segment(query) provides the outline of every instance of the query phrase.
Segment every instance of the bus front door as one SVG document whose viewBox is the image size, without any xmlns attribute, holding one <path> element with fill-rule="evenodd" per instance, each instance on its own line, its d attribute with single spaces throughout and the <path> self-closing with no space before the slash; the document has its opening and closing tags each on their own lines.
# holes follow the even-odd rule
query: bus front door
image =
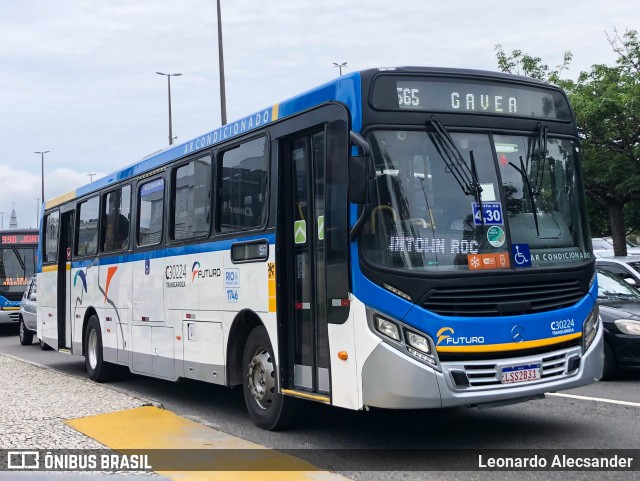
<svg viewBox="0 0 640 481">
<path fill-rule="evenodd" d="M 330 394 L 328 330 L 327 326 L 325 270 L 324 265 L 324 184 L 325 150 L 325 131 L 321 130 L 292 138 L 289 143 L 287 163 L 292 167 L 286 169 L 291 173 L 290 210 L 288 217 L 289 226 L 286 243 L 290 248 L 290 260 L 287 264 L 289 286 L 288 307 L 289 313 L 288 332 L 290 359 L 290 385 L 297 390 Z"/>
</svg>

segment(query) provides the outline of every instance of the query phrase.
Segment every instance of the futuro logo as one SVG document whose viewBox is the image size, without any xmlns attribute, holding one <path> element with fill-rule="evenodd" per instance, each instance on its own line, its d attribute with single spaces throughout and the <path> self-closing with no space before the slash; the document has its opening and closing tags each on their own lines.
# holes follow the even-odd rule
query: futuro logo
<svg viewBox="0 0 640 481">
<path fill-rule="evenodd" d="M 452 336 L 454 333 L 454 329 L 449 327 L 442 327 L 437 333 L 438 338 L 437 345 L 440 345 L 442 341 L 444 341 L 449 338 L 450 338 L 450 334 L 444 334 L 445 332 L 449 332 Z"/>
</svg>

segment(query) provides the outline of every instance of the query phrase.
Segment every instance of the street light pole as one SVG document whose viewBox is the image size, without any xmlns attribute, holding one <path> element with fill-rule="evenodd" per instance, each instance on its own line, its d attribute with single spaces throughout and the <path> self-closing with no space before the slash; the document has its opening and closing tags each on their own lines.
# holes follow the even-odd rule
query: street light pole
<svg viewBox="0 0 640 481">
<path fill-rule="evenodd" d="M 226 110 L 226 93 L 225 82 L 224 67 L 223 50 L 222 35 L 221 12 L 221 7 L 220 0 L 217 0 L 217 12 L 218 34 L 219 65 L 220 85 L 221 107 L 221 121 L 222 125 L 226 125 L 227 121 Z"/>
<path fill-rule="evenodd" d="M 86 175 L 90 176 L 90 182 L 94 181 L 93 180 L 93 176 L 97 175 L 94 173 L 89 173 Z"/>
<path fill-rule="evenodd" d="M 40 198 L 37 197 L 36 200 L 37 200 L 36 211 L 36 225 L 38 229 L 39 227 L 40 207 Z"/>
<path fill-rule="evenodd" d="M 334 67 L 338 67 L 339 69 L 339 73 L 341 77 L 342 75 L 342 68 L 347 66 L 347 62 L 338 63 L 334 62 L 333 63 Z"/>
<path fill-rule="evenodd" d="M 44 195 L 44 154 L 51 152 L 49 151 L 38 151 L 33 153 L 40 154 L 41 156 L 41 193 L 43 201 L 43 203 L 45 198 Z"/>
<path fill-rule="evenodd" d="M 4 215 L 5 212 L 0 212 L 0 229 L 3 229 Z"/>
<path fill-rule="evenodd" d="M 169 144 L 171 145 L 173 144 L 172 123 L 172 114 L 171 99 L 171 95 L 170 78 L 173 76 L 181 76 L 182 74 L 180 73 L 168 74 L 160 72 L 155 73 L 159 75 L 166 76 L 168 81 L 168 101 L 169 123 Z"/>
</svg>

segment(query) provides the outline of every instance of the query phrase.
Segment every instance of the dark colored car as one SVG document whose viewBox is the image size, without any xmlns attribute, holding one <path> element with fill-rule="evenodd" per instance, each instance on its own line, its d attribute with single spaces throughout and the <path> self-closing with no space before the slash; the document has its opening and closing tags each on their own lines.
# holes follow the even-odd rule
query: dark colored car
<svg viewBox="0 0 640 481">
<path fill-rule="evenodd" d="M 598 269 L 598 302 L 600 306 L 600 315 L 603 323 L 605 338 L 604 352 L 605 358 L 603 376 L 604 380 L 614 378 L 619 368 L 626 367 L 640 366 L 640 292 L 611 273 Z"/>
</svg>

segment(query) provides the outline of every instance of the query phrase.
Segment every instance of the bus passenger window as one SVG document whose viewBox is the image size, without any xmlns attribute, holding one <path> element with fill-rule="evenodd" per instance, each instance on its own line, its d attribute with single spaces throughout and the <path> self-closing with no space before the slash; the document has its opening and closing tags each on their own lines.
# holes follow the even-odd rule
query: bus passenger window
<svg viewBox="0 0 640 481">
<path fill-rule="evenodd" d="M 129 244 L 130 197 L 130 186 L 126 186 L 110 192 L 104 196 L 104 207 L 102 219 L 103 226 L 102 245 L 102 252 L 112 252 L 127 249 Z"/>
<path fill-rule="evenodd" d="M 252 140 L 225 152 L 221 155 L 220 193 L 218 206 L 220 223 L 218 228 L 222 232 L 228 232 L 262 227 L 266 223 L 267 205 L 266 201 L 268 174 L 268 144 L 265 137 Z"/>
<path fill-rule="evenodd" d="M 178 240 L 209 235 L 211 220 L 210 216 L 211 204 L 211 165 L 210 158 L 206 156 L 190 162 L 175 169 L 173 176 L 173 203 L 174 209 L 172 239 Z"/>
<path fill-rule="evenodd" d="M 58 241 L 59 225 L 59 211 L 54 211 L 47 215 L 44 222 L 45 224 L 45 249 L 44 256 L 45 256 L 44 263 L 50 263 L 57 262 Z"/>
<path fill-rule="evenodd" d="M 144 184 L 140 186 L 139 190 L 138 245 L 142 246 L 159 244 L 162 238 L 163 215 L 164 203 L 164 179 L 160 178 Z"/>
<path fill-rule="evenodd" d="M 77 225 L 76 241 L 75 255 L 80 256 L 97 255 L 98 239 L 99 196 L 97 196 L 79 204 L 78 208 L 79 212 L 79 222 Z"/>
</svg>

